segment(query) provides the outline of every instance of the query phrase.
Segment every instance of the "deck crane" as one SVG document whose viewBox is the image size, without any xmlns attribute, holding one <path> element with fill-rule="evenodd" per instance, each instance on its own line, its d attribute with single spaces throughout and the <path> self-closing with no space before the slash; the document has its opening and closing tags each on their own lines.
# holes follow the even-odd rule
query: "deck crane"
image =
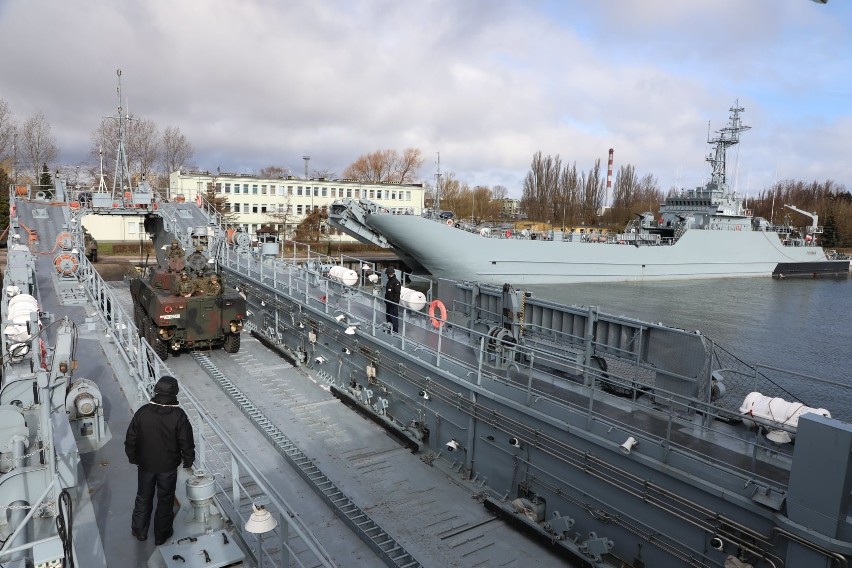
<svg viewBox="0 0 852 568">
<path fill-rule="evenodd" d="M 816 212 L 812 213 L 798 208 L 792 205 L 785 204 L 784 207 L 793 210 L 811 218 L 812 222 L 809 233 L 816 234 L 821 233 L 822 231 L 821 227 L 818 226 L 818 216 Z"/>
</svg>

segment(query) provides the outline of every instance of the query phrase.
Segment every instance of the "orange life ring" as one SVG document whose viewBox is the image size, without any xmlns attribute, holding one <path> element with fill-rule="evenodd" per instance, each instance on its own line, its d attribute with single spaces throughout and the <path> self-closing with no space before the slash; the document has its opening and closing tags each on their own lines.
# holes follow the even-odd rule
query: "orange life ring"
<svg viewBox="0 0 852 568">
<path fill-rule="evenodd" d="M 447 218 L 446 223 L 449 226 L 453 226 L 454 224 L 454 223 L 452 219 L 448 219 Z"/>
<path fill-rule="evenodd" d="M 735 225 L 736 231 L 741 231 L 741 225 L 736 225 L 736 227 Z"/>
<path fill-rule="evenodd" d="M 445 306 L 440 300 L 436 299 L 431 302 L 429 306 L 429 317 L 434 328 L 438 329 L 442 327 L 446 321 L 447 317 L 447 311 Z M 438 313 L 438 317 L 436 317 L 436 309 Z"/>
<path fill-rule="evenodd" d="M 505 233 L 505 237 L 507 238 L 511 238 L 512 236 L 512 231 L 510 230 L 506 230 Z"/>
<path fill-rule="evenodd" d="M 56 256 L 54 260 L 54 264 L 58 274 L 62 276 L 70 276 L 78 270 L 79 266 L 79 262 L 74 254 L 63 253 Z"/>
</svg>

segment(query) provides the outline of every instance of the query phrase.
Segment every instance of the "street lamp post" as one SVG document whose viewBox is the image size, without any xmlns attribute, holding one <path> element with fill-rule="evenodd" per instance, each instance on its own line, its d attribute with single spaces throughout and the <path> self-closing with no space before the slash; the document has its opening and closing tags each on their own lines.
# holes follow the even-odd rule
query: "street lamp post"
<svg viewBox="0 0 852 568">
<path fill-rule="evenodd" d="M 314 200 L 313 189 L 308 182 L 309 178 L 309 162 L 311 158 L 309 155 L 304 155 L 303 158 L 305 162 L 305 180 L 309 192 L 311 197 L 311 212 L 313 212 L 314 206 Z"/>
</svg>

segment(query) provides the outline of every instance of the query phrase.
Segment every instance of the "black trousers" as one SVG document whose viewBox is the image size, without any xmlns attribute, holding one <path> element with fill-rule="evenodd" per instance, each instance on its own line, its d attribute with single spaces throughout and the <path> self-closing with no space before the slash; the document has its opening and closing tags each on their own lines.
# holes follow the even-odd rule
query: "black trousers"
<svg viewBox="0 0 852 568">
<path fill-rule="evenodd" d="M 147 535 L 153 509 L 153 502 L 155 491 L 157 496 L 157 506 L 154 518 L 154 534 L 157 541 L 164 540 L 172 530 L 174 515 L 173 511 L 177 478 L 177 469 L 162 473 L 152 473 L 138 466 L 138 486 L 134 509 L 132 515 L 132 533 L 139 535 Z"/>
<path fill-rule="evenodd" d="M 394 332 L 398 332 L 398 311 L 399 307 L 396 303 L 388 302 L 386 300 L 386 321 L 390 323 Z"/>
</svg>

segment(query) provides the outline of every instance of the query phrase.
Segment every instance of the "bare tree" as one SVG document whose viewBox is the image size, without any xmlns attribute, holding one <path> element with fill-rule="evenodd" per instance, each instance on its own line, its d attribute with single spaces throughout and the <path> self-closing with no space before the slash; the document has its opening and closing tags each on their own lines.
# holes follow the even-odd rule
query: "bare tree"
<svg viewBox="0 0 852 568">
<path fill-rule="evenodd" d="M 52 164 L 58 158 L 58 150 L 55 139 L 51 132 L 51 128 L 43 113 L 39 112 L 28 119 L 21 128 L 21 142 L 23 146 L 25 164 L 32 173 L 33 183 L 39 181 L 40 171 L 43 164 Z"/>
<path fill-rule="evenodd" d="M 567 225 L 575 225 L 579 220 L 580 186 L 576 162 L 573 162 L 571 167 L 565 166 L 560 174 L 559 183 L 559 204 L 558 219 L 561 219 L 562 230 L 564 231 Z"/>
<path fill-rule="evenodd" d="M 463 210 L 464 204 L 464 194 L 469 191 L 468 186 L 456 179 L 453 173 L 449 172 L 444 174 L 441 186 L 441 195 L 440 193 L 441 206 L 443 209 L 450 210 L 461 216 L 467 212 Z"/>
<path fill-rule="evenodd" d="M 664 199 L 662 192 L 658 186 L 659 182 L 655 176 L 651 174 L 646 174 L 638 181 L 637 199 L 642 203 L 647 205 L 648 210 L 653 211 L 658 210 L 660 204 Z"/>
<path fill-rule="evenodd" d="M 531 219 L 542 220 L 557 218 L 557 212 L 561 211 L 561 207 L 557 205 L 559 177 L 561 168 L 561 159 L 557 154 L 556 158 L 549 155 L 544 158 L 540 151 L 534 155 L 530 170 L 525 178 L 522 200 L 522 206 Z"/>
<path fill-rule="evenodd" d="M 127 148 L 128 160 L 132 172 L 136 171 L 144 178 L 148 179 L 160 157 L 161 145 L 157 128 L 154 122 L 148 119 L 138 119 L 130 122 L 127 134 Z M 138 163 L 138 170 L 134 169 Z"/>
<path fill-rule="evenodd" d="M 582 220 L 589 225 L 594 225 L 597 221 L 598 212 L 602 205 L 605 193 L 605 181 L 601 171 L 600 160 L 598 159 L 588 173 L 582 176 Z"/>
<path fill-rule="evenodd" d="M 343 177 L 367 183 L 413 183 L 423 162 L 420 149 L 408 148 L 400 155 L 394 150 L 381 150 L 360 157 L 343 171 Z"/>
<path fill-rule="evenodd" d="M 491 199 L 497 201 L 501 201 L 507 198 L 508 194 L 508 190 L 505 186 L 501 185 L 496 185 L 491 188 Z"/>
<path fill-rule="evenodd" d="M 282 179 L 291 174 L 289 168 L 279 167 L 281 166 L 268 166 L 259 170 L 258 175 L 260 178 L 269 179 Z"/>
<path fill-rule="evenodd" d="M 611 220 L 617 223 L 626 223 L 632 218 L 634 213 L 640 213 L 632 210 L 637 199 L 637 195 L 639 183 L 634 166 L 627 164 L 619 167 L 615 180 L 613 188 L 613 198 L 611 212 Z"/>
<path fill-rule="evenodd" d="M 415 179 L 420 168 L 424 161 L 421 150 L 414 148 L 407 148 L 395 166 L 393 173 L 394 179 L 389 180 L 396 183 L 412 183 Z"/>
<path fill-rule="evenodd" d="M 10 154 L 14 141 L 16 130 L 16 126 L 7 104 L 4 100 L 0 99 L 0 163 Z"/>
<path fill-rule="evenodd" d="M 162 142 L 161 164 L 163 172 L 168 179 L 169 174 L 187 166 L 194 153 L 193 148 L 185 136 L 178 127 L 167 127 L 163 133 Z"/>
<path fill-rule="evenodd" d="M 129 172 L 132 177 L 145 177 L 149 179 L 160 156 L 160 144 L 156 125 L 153 121 L 146 119 L 136 119 L 132 115 L 125 121 L 125 152 Z M 99 171 L 100 165 L 100 152 L 103 151 L 105 163 L 105 174 L 113 169 L 107 166 L 117 157 L 117 151 L 120 133 L 118 120 L 114 118 L 104 118 L 98 127 L 92 134 L 92 141 L 93 145 L 90 152 L 92 170 Z"/>
<path fill-rule="evenodd" d="M 333 179 L 336 177 L 336 173 L 333 170 L 327 169 L 312 170 L 312 177 L 316 179 Z"/>
<path fill-rule="evenodd" d="M 294 230 L 295 226 L 293 222 L 294 216 L 292 211 L 291 196 L 287 193 L 282 200 L 277 200 L 273 207 L 277 206 L 277 210 L 268 210 L 266 216 L 272 220 L 276 226 L 278 235 L 280 240 L 286 239 L 288 235 Z"/>
<path fill-rule="evenodd" d="M 539 218 L 541 213 L 540 203 L 542 199 L 543 189 L 544 184 L 543 179 L 543 157 L 540 151 L 534 154 L 530 168 L 525 177 L 522 197 L 521 202 L 521 207 L 526 211 L 527 215 L 533 218 Z"/>
</svg>

